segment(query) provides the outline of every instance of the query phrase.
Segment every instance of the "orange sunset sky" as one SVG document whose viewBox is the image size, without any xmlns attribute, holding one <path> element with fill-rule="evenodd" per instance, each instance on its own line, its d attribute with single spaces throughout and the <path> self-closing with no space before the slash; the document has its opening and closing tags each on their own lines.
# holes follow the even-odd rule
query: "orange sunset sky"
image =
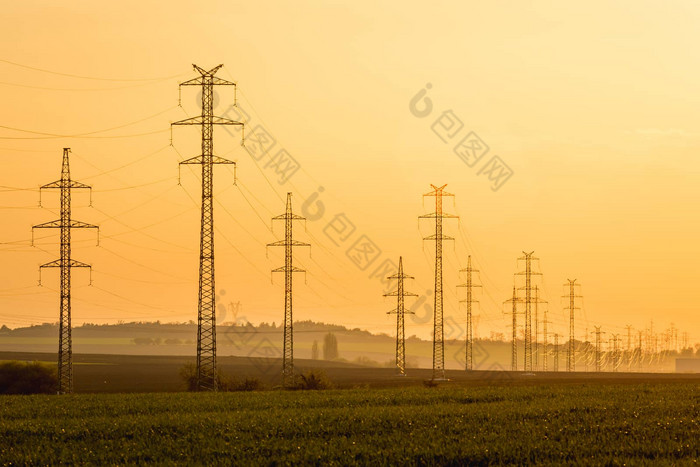
<svg viewBox="0 0 700 467">
<path fill-rule="evenodd" d="M 35 247 L 30 246 L 31 226 L 58 218 L 58 194 L 46 193 L 39 209 L 37 186 L 59 179 L 62 147 L 71 147 L 72 178 L 94 186 L 92 208 L 87 193 L 75 193 L 73 217 L 101 227 L 99 248 L 93 231 L 74 231 L 73 258 L 93 265 L 93 286 L 86 271 L 73 271 L 73 323 L 196 319 L 200 180 L 197 170 L 184 166 L 178 186 L 178 161 L 199 154 L 199 127 L 175 127 L 171 139 L 170 123 L 200 113 L 198 88 L 184 87 L 178 108 L 178 83 L 197 76 L 193 62 L 207 69 L 224 63 L 217 76 L 238 82 L 236 110 L 232 88 L 217 88 L 216 113 L 234 118 L 239 111 L 248 114 L 245 149 L 238 133 L 215 129 L 215 154 L 238 161 L 236 186 L 230 167 L 215 168 L 216 270 L 221 306 L 240 301 L 239 319 L 281 323 L 283 316 L 283 276 L 270 281 L 270 270 L 283 264 L 282 252 L 264 246 L 283 237 L 282 224 L 270 231 L 270 217 L 283 213 L 285 193 L 293 192 L 294 211 L 310 219 L 297 225 L 296 238 L 313 246 L 295 252 L 296 265 L 309 271 L 295 278 L 295 319 L 322 321 L 393 334 L 392 300 L 385 299 L 380 266 L 403 255 L 405 270 L 417 278 L 406 287 L 423 296 L 433 285 L 433 244 L 421 242 L 435 227 L 417 216 L 431 212 L 430 184 L 444 185 L 456 198 L 445 200 L 445 210 L 461 218 L 445 221 L 445 233 L 457 239 L 444 245 L 445 317 L 463 326 L 461 275 L 469 253 L 481 273 L 476 336 L 510 332 L 502 302 L 510 297 L 522 250 L 536 252 L 543 298 L 548 301 L 550 332 L 567 333 L 563 282 L 577 278 L 584 296 L 576 337 L 600 323 L 608 333 L 625 333 L 624 325 L 662 330 L 674 324 L 695 342 L 700 338 L 698 304 L 700 165 L 699 159 L 700 5 L 693 1 L 492 2 L 203 2 L 24 2 L 5 4 L 0 57 L 2 115 L 0 140 L 0 323 L 11 327 L 58 321 L 57 272 L 44 271 L 42 288 L 37 287 L 38 265 L 58 257 L 58 234 L 37 230 Z M 471 168 L 453 150 L 473 130 L 490 150 Z M 497 155 L 514 173 L 497 191 L 481 168 Z M 365 238 L 381 252 L 358 265 L 346 252 Z M 428 337 L 432 328 L 422 304 L 405 332 Z M 432 112 L 421 118 L 410 111 L 410 102 L 427 85 Z M 276 144 L 257 160 L 255 128 L 269 132 Z M 274 160 L 282 149 L 300 166 L 296 172 L 276 173 Z M 340 239 L 335 218 L 340 214 L 355 227 Z M 446 129 L 444 112 L 463 123 Z M 235 319 L 228 311 L 218 321 Z"/>
</svg>

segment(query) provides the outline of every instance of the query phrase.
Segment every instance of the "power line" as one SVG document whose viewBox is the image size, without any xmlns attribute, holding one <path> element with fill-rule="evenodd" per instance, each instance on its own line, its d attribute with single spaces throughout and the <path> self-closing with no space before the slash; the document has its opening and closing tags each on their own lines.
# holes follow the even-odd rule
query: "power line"
<svg viewBox="0 0 700 467">
<path fill-rule="evenodd" d="M 154 118 L 177 108 L 174 106 L 143 118 L 109 128 L 88 132 L 73 134 L 60 134 L 23 129 L 0 125 L 0 128 L 14 131 L 39 135 L 39 137 L 0 137 L 0 139 L 41 139 L 64 138 L 120 138 L 153 134 L 168 131 L 165 129 L 129 135 L 112 135 L 94 136 L 97 134 L 111 131 L 127 127 Z"/>
<path fill-rule="evenodd" d="M 23 68 L 50 74 L 81 79 L 103 81 L 120 81 L 124 82 L 139 81 L 160 81 L 184 76 L 184 73 L 163 77 L 141 78 L 115 78 L 95 77 L 59 72 L 22 64 L 4 59 L 0 59 L 0 62 Z"/>
</svg>

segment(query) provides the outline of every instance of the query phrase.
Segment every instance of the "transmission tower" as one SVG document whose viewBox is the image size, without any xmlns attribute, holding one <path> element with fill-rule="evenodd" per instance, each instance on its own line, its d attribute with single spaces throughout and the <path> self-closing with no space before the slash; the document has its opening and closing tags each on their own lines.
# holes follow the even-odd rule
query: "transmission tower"
<svg viewBox="0 0 700 467">
<path fill-rule="evenodd" d="M 285 248 L 285 266 L 271 270 L 273 273 L 277 272 L 281 272 L 285 274 L 285 303 L 284 326 L 283 349 L 283 387 L 290 388 L 294 386 L 293 345 L 293 332 L 292 295 L 293 273 L 306 271 L 293 266 L 293 247 L 310 246 L 309 244 L 297 241 L 293 239 L 293 221 L 298 220 L 305 220 L 304 217 L 297 215 L 292 212 L 292 193 L 287 193 L 286 210 L 284 214 L 272 218 L 273 221 L 280 220 L 285 222 L 285 240 L 271 243 L 266 246 L 279 246 Z"/>
<path fill-rule="evenodd" d="M 553 371 L 558 373 L 559 369 L 559 334 L 555 332 L 554 337 L 554 350 Z"/>
<path fill-rule="evenodd" d="M 627 333 L 627 339 L 626 354 L 628 366 L 628 372 L 631 371 L 632 361 L 632 325 L 626 325 Z"/>
<path fill-rule="evenodd" d="M 601 326 L 594 326 L 595 330 L 595 366 L 596 372 L 600 372 L 602 367 L 602 353 L 601 344 L 602 346 L 601 335 L 605 333 L 601 331 Z"/>
<path fill-rule="evenodd" d="M 448 196 L 453 196 L 455 195 L 444 191 L 445 185 L 438 187 L 431 184 L 433 191 L 425 194 L 423 196 L 435 196 L 435 212 L 430 214 L 419 216 L 419 219 L 424 218 L 428 218 L 435 219 L 435 234 L 424 238 L 424 240 L 434 240 L 436 245 L 435 250 L 435 280 L 434 313 L 433 352 L 433 380 L 445 380 L 444 354 L 444 335 L 443 312 L 443 285 L 442 268 L 443 264 L 442 245 L 443 240 L 453 240 L 455 238 L 443 235 L 443 218 L 457 218 L 458 216 L 448 214 L 443 212 L 443 197 Z"/>
<path fill-rule="evenodd" d="M 511 360 L 511 371 L 517 371 L 517 313 L 518 315 L 517 307 L 517 303 L 522 302 L 522 299 L 517 297 L 517 290 L 515 286 L 513 288 L 513 295 L 511 299 L 505 301 L 504 303 L 512 303 L 512 308 L 511 312 L 512 316 L 512 337 Z"/>
<path fill-rule="evenodd" d="M 473 299 L 473 287 L 482 287 L 473 283 L 472 273 L 477 272 L 478 274 L 478 270 L 472 268 L 471 261 L 471 255 L 468 256 L 467 268 L 459 270 L 466 273 L 466 283 L 457 285 L 457 287 L 466 287 L 466 300 L 460 301 L 467 305 L 466 341 L 465 370 L 469 371 L 473 369 L 473 335 L 472 312 L 472 303 L 477 303 L 479 302 Z"/>
<path fill-rule="evenodd" d="M 569 297 L 569 306 L 568 306 L 570 322 L 569 331 L 569 337 L 567 359 L 567 371 L 571 372 L 575 370 L 575 347 L 574 320 L 575 310 L 579 309 L 581 308 L 575 306 L 575 299 L 583 297 L 580 295 L 575 295 L 575 287 L 581 285 L 576 283 L 576 279 L 568 279 L 566 284 L 564 285 L 569 287 L 569 295 L 563 298 Z"/>
<path fill-rule="evenodd" d="M 638 369 L 641 373 L 642 370 L 643 360 L 643 331 L 639 329 L 638 334 Z"/>
<path fill-rule="evenodd" d="M 532 350 L 533 352 L 532 339 L 533 335 L 532 330 L 532 310 L 533 298 L 532 275 L 541 275 L 541 273 L 532 271 L 532 260 L 538 260 L 538 258 L 533 257 L 534 251 L 528 253 L 523 251 L 524 256 L 517 259 L 520 261 L 525 261 L 525 271 L 518 272 L 516 275 L 525 275 L 525 285 L 523 289 L 525 290 L 525 328 L 524 339 L 525 343 L 524 348 L 524 371 L 533 371 Z"/>
<path fill-rule="evenodd" d="M 533 355 L 533 365 L 534 369 L 539 369 L 539 359 L 538 359 L 540 347 L 539 346 L 539 327 L 540 323 L 539 316 L 539 304 L 547 304 L 548 302 L 540 299 L 539 294 L 539 287 L 536 285 L 534 288 L 534 302 L 533 300 L 535 310 L 534 315 L 534 340 L 533 344 L 534 348 Z M 546 353 L 544 358 L 545 362 L 544 365 L 546 368 Z M 544 326 L 546 327 L 546 323 Z M 546 315 L 545 318 L 546 321 Z M 545 338 L 546 341 L 546 335 Z"/>
<path fill-rule="evenodd" d="M 619 348 L 620 338 L 619 334 L 612 334 L 612 358 L 613 372 L 617 372 L 620 364 L 620 350 Z"/>
<path fill-rule="evenodd" d="M 197 391 L 217 391 L 215 289 L 214 234 L 213 195 L 213 165 L 218 164 L 226 164 L 235 166 L 235 162 L 213 155 L 213 125 L 242 125 L 244 123 L 213 115 L 213 88 L 218 85 L 237 86 L 233 83 L 214 76 L 223 65 L 219 65 L 207 71 L 194 64 L 194 69 L 202 75 L 184 82 L 179 86 L 201 86 L 201 115 L 172 123 L 172 125 L 201 125 L 201 154 L 181 162 L 180 165 L 199 164 L 202 170 L 202 194 L 199 275 L 197 355 Z"/>
<path fill-rule="evenodd" d="M 40 266 L 40 278 L 39 282 L 41 286 L 41 268 L 60 268 L 60 309 L 58 363 L 58 394 L 73 393 L 72 352 L 71 301 L 71 268 L 92 268 L 87 264 L 71 259 L 71 230 L 75 228 L 91 228 L 98 229 L 98 245 L 99 243 L 99 226 L 76 221 L 71 219 L 71 190 L 76 189 L 87 189 L 92 190 L 90 186 L 71 180 L 70 175 L 69 156 L 70 148 L 63 148 L 63 155 L 61 176 L 60 180 L 41 186 L 39 191 L 46 189 L 59 189 L 61 205 L 59 220 L 44 223 L 33 226 L 32 233 L 32 244 L 34 228 L 60 228 L 60 258 Z"/>
<path fill-rule="evenodd" d="M 414 314 L 414 312 L 405 310 L 405 297 L 410 296 L 417 296 L 417 294 L 405 291 L 404 286 L 404 279 L 415 279 L 411 276 L 405 275 L 403 270 L 402 257 L 400 257 L 399 262 L 398 273 L 387 278 L 397 280 L 397 290 L 386 294 L 384 296 L 397 296 L 397 305 L 396 309 L 386 314 L 397 314 L 396 361 L 396 366 L 399 372 L 399 376 L 406 376 L 405 367 L 405 322 L 404 320 L 405 314 Z"/>
<path fill-rule="evenodd" d="M 542 314 L 544 314 L 543 321 L 543 348 L 544 346 L 543 353 L 543 371 L 548 371 L 549 344 L 548 337 L 548 324 L 550 323 L 547 318 L 548 311 L 546 307 Z"/>
</svg>

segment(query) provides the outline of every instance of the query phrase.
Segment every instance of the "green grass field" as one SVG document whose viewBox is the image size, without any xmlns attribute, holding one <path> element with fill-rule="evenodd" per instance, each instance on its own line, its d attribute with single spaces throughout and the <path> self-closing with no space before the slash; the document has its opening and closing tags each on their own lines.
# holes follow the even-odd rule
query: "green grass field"
<svg viewBox="0 0 700 467">
<path fill-rule="evenodd" d="M 698 384 L 675 384 L 635 385 L 575 385 L 512 387 L 462 387 L 362 389 L 298 392 L 269 391 L 248 393 L 90 394 L 67 396 L 0 396 L 0 460 L 3 465 L 74 463 L 108 464 L 123 463 L 288 464 L 292 463 L 371 464 L 543 463 L 612 464 L 693 464 L 699 458 L 700 417 Z"/>
</svg>

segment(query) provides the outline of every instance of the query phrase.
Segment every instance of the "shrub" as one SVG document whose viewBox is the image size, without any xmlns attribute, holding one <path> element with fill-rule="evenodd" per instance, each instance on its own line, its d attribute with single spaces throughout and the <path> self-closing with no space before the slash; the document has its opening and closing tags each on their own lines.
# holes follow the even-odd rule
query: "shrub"
<svg viewBox="0 0 700 467">
<path fill-rule="evenodd" d="M 433 379 L 429 379 L 431 380 L 425 380 L 423 381 L 423 385 L 428 388 L 433 388 L 438 386 L 438 382 Z"/>
<path fill-rule="evenodd" d="M 255 391 L 264 389 L 264 385 L 260 379 L 252 377 L 248 377 L 240 382 L 233 384 L 230 390 L 235 391 Z"/>
<path fill-rule="evenodd" d="M 297 389 L 306 390 L 320 390 L 329 389 L 333 387 L 331 382 L 323 371 L 315 370 L 309 371 L 299 375 L 299 380 L 296 386 Z"/>
<path fill-rule="evenodd" d="M 180 370 L 180 376 L 183 380 L 186 386 L 187 391 L 197 391 L 197 369 L 195 363 L 186 363 Z M 220 391 L 229 391 L 232 385 L 230 381 L 222 371 L 218 368 L 217 373 L 217 386 Z"/>
<path fill-rule="evenodd" d="M 0 363 L 0 394 L 47 394 L 56 393 L 58 389 L 58 380 L 56 368 L 50 365 L 37 362 L 26 362 L 12 361 L 10 362 Z"/>
</svg>

